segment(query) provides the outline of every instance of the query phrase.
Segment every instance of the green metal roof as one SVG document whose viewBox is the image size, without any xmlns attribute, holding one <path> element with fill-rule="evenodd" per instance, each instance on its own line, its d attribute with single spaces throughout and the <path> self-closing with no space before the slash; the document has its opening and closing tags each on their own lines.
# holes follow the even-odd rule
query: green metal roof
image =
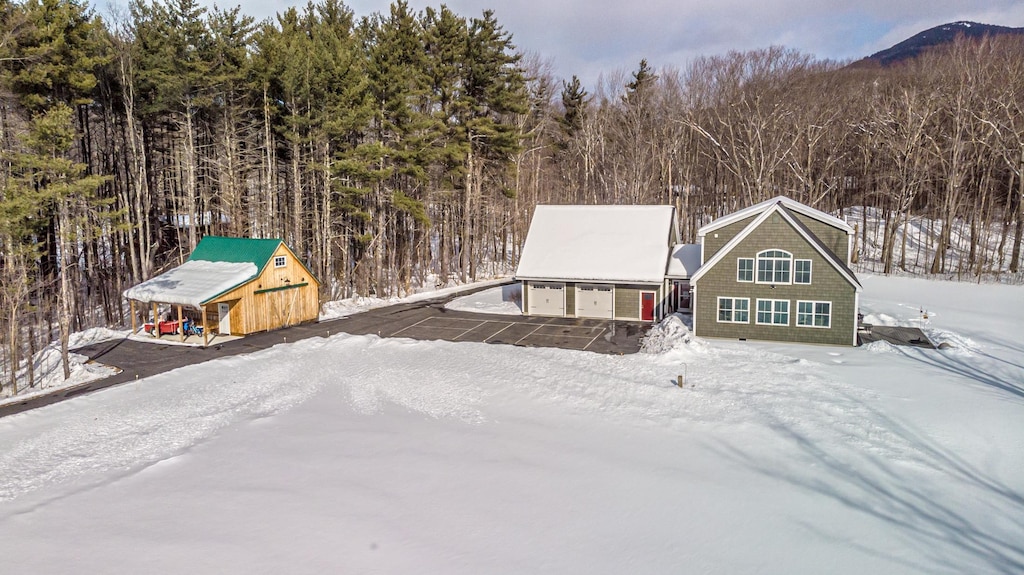
<svg viewBox="0 0 1024 575">
<path fill-rule="evenodd" d="M 282 242 L 280 239 L 261 239 L 215 236 L 204 236 L 190 255 L 189 260 L 240 263 L 253 263 L 257 268 L 257 276 L 260 274 Z"/>
</svg>

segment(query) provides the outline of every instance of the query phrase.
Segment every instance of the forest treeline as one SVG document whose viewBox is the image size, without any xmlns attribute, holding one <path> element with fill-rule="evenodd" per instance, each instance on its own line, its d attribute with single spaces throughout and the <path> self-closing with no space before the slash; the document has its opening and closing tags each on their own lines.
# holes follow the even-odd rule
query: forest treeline
<svg viewBox="0 0 1024 575">
<path fill-rule="evenodd" d="M 339 0 L 322 0 L 259 23 L 238 9 L 205 9 L 192 0 L 133 0 L 126 13 L 101 20 L 85 2 L 69 0 L 0 0 L 0 283 L 4 379 L 14 383 L 14 365 L 57 335 L 66 349 L 69 332 L 97 325 L 124 325 L 126 309 L 120 294 L 126 288 L 182 262 L 204 234 L 283 238 L 323 281 L 325 299 L 362 295 L 395 296 L 428 282 L 464 281 L 512 269 L 536 203 L 675 204 L 685 241 L 693 241 L 698 227 L 727 212 L 782 194 L 829 212 L 863 204 L 884 215 L 881 263 L 886 273 L 906 266 L 900 228 L 913 217 L 926 216 L 936 223 L 924 239 L 931 273 L 977 274 L 1020 270 L 1024 183 L 1024 44 L 1011 36 L 959 42 L 894 68 L 848 66 L 779 47 L 698 58 L 682 67 L 639 65 L 633 71 L 611 71 L 589 90 L 576 78 L 555 78 L 541 55 L 522 53 L 491 11 L 465 17 L 443 6 L 416 12 L 401 0 L 382 12 L 360 17 Z M 954 220 L 970 226 L 969 256 L 948 259 Z M 996 248 L 980 241 L 994 232 L 1002 240 Z"/>
</svg>

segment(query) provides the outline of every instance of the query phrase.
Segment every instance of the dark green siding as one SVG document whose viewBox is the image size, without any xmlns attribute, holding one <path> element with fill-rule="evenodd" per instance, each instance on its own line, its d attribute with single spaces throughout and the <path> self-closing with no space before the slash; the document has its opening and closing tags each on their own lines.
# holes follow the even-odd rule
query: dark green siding
<svg viewBox="0 0 1024 575">
<path fill-rule="evenodd" d="M 796 212 L 790 211 L 799 221 L 818 237 L 820 241 L 834 253 L 843 263 L 848 263 L 849 241 L 849 237 L 846 232 L 816 219 L 808 217 Z"/>
<path fill-rule="evenodd" d="M 575 317 L 575 296 L 576 290 L 575 288 L 576 284 L 567 282 L 565 284 L 565 317 Z"/>
<path fill-rule="evenodd" d="M 616 286 L 614 301 L 614 317 L 618 319 L 639 319 L 640 315 L 640 288 L 635 286 Z"/>
<path fill-rule="evenodd" d="M 529 307 L 528 302 L 529 282 L 521 282 L 521 308 L 524 313 L 524 315 L 528 314 Z"/>
<path fill-rule="evenodd" d="M 755 215 L 733 223 L 708 233 L 703 239 L 703 261 L 708 261 L 727 243 L 749 225 L 759 214 Z"/>
<path fill-rule="evenodd" d="M 705 271 L 695 284 L 695 319 L 697 335 L 709 337 L 737 338 L 847 345 L 853 345 L 855 314 L 855 288 L 788 223 L 778 214 L 773 214 L 745 238 L 714 267 Z M 764 284 L 736 282 L 736 259 L 740 257 L 755 258 L 758 252 L 774 248 L 781 249 L 793 253 L 794 259 L 812 259 L 812 283 L 808 285 L 777 285 L 773 288 Z M 828 301 L 832 303 L 831 328 L 796 327 L 797 300 L 812 301 Z M 790 300 L 789 326 L 756 325 L 757 298 Z M 718 323 L 717 318 L 717 296 L 750 298 L 750 322 L 746 324 Z"/>
</svg>

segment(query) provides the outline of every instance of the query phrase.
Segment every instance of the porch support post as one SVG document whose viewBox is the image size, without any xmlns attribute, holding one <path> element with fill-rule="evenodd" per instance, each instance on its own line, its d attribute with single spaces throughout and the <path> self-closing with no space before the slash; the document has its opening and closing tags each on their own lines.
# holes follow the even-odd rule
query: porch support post
<svg viewBox="0 0 1024 575">
<path fill-rule="evenodd" d="M 133 336 L 136 332 L 137 326 L 136 309 L 135 300 L 130 299 L 131 325 L 131 333 Z"/>
<path fill-rule="evenodd" d="M 183 326 L 183 318 L 182 307 L 179 303 L 177 306 L 177 316 L 179 336 L 180 341 L 184 343 L 185 337 Z"/>
<path fill-rule="evenodd" d="M 205 304 L 202 307 L 202 327 L 204 346 L 205 348 L 208 344 L 208 340 L 209 330 L 207 324 L 207 308 Z"/>
<path fill-rule="evenodd" d="M 152 315 L 154 328 L 152 333 L 153 337 L 159 338 L 160 335 L 159 328 L 158 304 L 156 302 L 152 302 Z"/>
</svg>

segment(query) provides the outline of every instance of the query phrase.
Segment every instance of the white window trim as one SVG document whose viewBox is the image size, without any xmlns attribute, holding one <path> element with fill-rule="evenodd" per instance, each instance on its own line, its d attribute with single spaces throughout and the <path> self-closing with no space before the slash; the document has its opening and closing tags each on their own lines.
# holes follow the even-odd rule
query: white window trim
<svg viewBox="0 0 1024 575">
<path fill-rule="evenodd" d="M 771 285 L 792 285 L 794 267 L 793 262 L 794 260 L 792 252 L 778 248 L 771 248 L 757 252 L 755 260 L 754 279 L 756 284 Z M 772 276 L 772 280 L 766 281 L 759 280 L 760 261 L 763 259 L 775 262 L 788 260 L 789 264 L 789 281 L 782 282 L 773 280 L 776 273 L 775 265 L 773 263 Z M 788 258 L 782 257 L 762 257 L 762 255 L 772 251 L 776 251 L 788 254 Z"/>
<path fill-rule="evenodd" d="M 796 327 L 805 328 L 827 329 L 831 329 L 831 313 L 833 305 L 832 301 L 810 300 L 797 300 L 797 304 Z M 816 313 L 814 308 L 816 304 L 829 304 L 828 322 L 827 326 L 814 325 L 814 320 Z M 811 324 L 801 324 L 799 321 L 800 312 L 799 311 L 799 307 L 801 303 L 808 303 L 812 305 L 811 318 Z"/>
<path fill-rule="evenodd" d="M 755 315 L 755 325 L 783 326 L 787 327 L 791 325 L 792 309 L 791 311 L 790 300 L 786 299 L 769 299 L 757 298 L 757 307 L 754 311 Z M 759 320 L 760 306 L 760 302 L 772 302 L 771 309 L 772 322 L 762 322 Z M 774 317 L 776 313 L 775 306 L 777 302 L 786 302 L 786 310 L 787 322 L 783 324 L 784 323 L 774 323 Z"/>
<path fill-rule="evenodd" d="M 716 303 L 716 311 L 715 315 L 718 323 L 749 324 L 750 312 L 750 298 L 718 296 Z M 731 312 L 731 317 L 735 318 L 736 307 L 734 302 L 742 300 L 747 302 L 747 306 L 746 310 L 748 319 L 745 321 L 736 321 L 735 319 L 725 320 L 721 320 L 720 313 L 721 308 L 720 303 L 723 300 L 729 300 L 733 302 L 733 306 Z"/>
<path fill-rule="evenodd" d="M 813 260 L 809 259 L 793 259 L 792 279 L 794 285 L 810 285 L 813 281 Z M 808 282 L 797 282 L 797 275 L 796 264 L 799 262 L 808 262 Z"/>
<path fill-rule="evenodd" d="M 274 268 L 282 268 L 287 266 L 287 256 L 274 256 Z"/>
<path fill-rule="evenodd" d="M 736 281 L 739 283 L 753 283 L 756 279 L 756 258 L 737 257 L 736 276 Z M 751 262 L 751 280 L 744 280 L 740 278 L 740 261 L 744 261 L 742 260 L 747 260 Z"/>
</svg>

